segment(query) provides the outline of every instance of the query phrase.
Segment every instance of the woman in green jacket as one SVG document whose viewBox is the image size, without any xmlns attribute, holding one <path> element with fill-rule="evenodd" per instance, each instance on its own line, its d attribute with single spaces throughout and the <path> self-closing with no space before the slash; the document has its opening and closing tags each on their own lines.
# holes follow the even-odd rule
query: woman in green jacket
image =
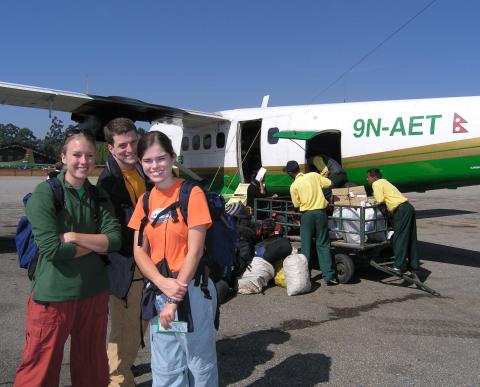
<svg viewBox="0 0 480 387">
<path fill-rule="evenodd" d="M 90 184 L 87 178 L 95 167 L 95 140 L 89 133 L 74 128 L 67 133 L 61 156 L 65 168 L 58 176 L 64 192 L 64 207 L 56 210 L 53 191 L 46 182 L 39 183 L 27 204 L 26 210 L 39 251 L 39 256 L 32 283 L 32 290 L 27 304 L 26 321 L 26 333 L 22 359 L 16 375 L 15 386 L 31 386 L 58 385 L 65 341 L 71 335 L 70 368 L 72 386 L 108 386 L 109 378 L 106 345 L 108 301 L 108 281 L 104 254 L 120 248 L 120 228 L 117 220 L 111 214 L 111 205 L 106 193 Z"/>
</svg>

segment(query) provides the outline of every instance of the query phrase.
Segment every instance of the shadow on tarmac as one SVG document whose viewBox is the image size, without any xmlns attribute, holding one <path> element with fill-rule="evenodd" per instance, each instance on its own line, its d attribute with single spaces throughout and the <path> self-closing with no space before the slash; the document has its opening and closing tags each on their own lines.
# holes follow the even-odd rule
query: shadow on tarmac
<svg viewBox="0 0 480 387">
<path fill-rule="evenodd" d="M 331 312 L 326 320 L 316 321 L 297 319 L 283 321 L 280 326 L 270 329 L 253 332 L 240 336 L 224 338 L 217 342 L 217 351 L 220 385 L 225 386 L 243 381 L 249 378 L 258 366 L 266 363 L 273 359 L 275 352 L 269 349 L 269 345 L 279 345 L 288 341 L 291 336 L 287 331 L 301 330 L 317 326 L 332 321 L 355 318 L 366 312 L 387 304 L 396 304 L 418 299 L 429 296 L 424 294 L 412 294 L 401 297 L 382 299 L 366 304 L 353 307 L 344 307 L 340 308 L 330 307 Z M 287 358 L 278 364 L 265 370 L 265 375 L 249 385 L 257 387 L 278 386 L 313 386 L 319 383 L 328 382 L 332 361 L 330 357 L 320 353 L 307 353 L 305 354 L 296 354 Z M 135 376 L 150 372 L 149 364 L 141 364 L 133 369 Z M 144 387 L 151 386 L 151 379 L 137 385 Z"/>
<path fill-rule="evenodd" d="M 331 364 L 331 358 L 323 354 L 307 353 L 309 354 L 296 354 L 286 359 L 279 364 L 265 371 L 265 376 L 249 385 L 251 387 L 284 386 L 303 386 L 307 387 L 316 385 L 323 382 L 328 382 Z"/>
<path fill-rule="evenodd" d="M 428 242 L 418 241 L 418 251 L 421 262 L 423 260 L 466 266 L 475 267 L 480 267 L 480 252 L 432 243 Z"/>
<path fill-rule="evenodd" d="M 257 365 L 264 364 L 274 357 L 274 351 L 267 349 L 271 345 L 278 345 L 287 342 L 290 338 L 290 334 L 281 330 L 273 329 L 268 329 L 249 333 L 245 335 L 237 337 L 225 338 L 217 342 L 217 352 L 219 368 L 219 376 L 222 385 L 227 385 L 238 382 L 247 378 L 252 374 Z"/>
<path fill-rule="evenodd" d="M 426 209 L 424 210 L 417 210 L 415 211 L 417 220 L 418 219 L 433 218 L 437 217 L 454 216 L 466 214 L 474 214 L 477 212 L 472 211 L 452 209 Z"/>
<path fill-rule="evenodd" d="M 11 253 L 15 253 L 16 251 L 15 241 L 14 236 L 7 237 L 5 236 L 0 236 L 0 253 L 5 254 Z"/>
</svg>

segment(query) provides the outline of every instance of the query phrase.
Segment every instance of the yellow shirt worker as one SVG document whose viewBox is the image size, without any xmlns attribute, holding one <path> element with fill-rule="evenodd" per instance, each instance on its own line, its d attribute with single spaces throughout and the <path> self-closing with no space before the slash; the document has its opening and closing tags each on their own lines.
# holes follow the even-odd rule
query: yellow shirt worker
<svg viewBox="0 0 480 387">
<path fill-rule="evenodd" d="M 311 248 L 313 236 L 316 240 L 316 247 L 319 264 L 324 279 L 328 286 L 337 285 L 338 283 L 333 265 L 330 249 L 330 241 L 328 231 L 328 221 L 325 209 L 328 203 L 323 194 L 322 188 L 327 188 L 331 186 L 331 181 L 315 172 L 305 173 L 307 174 L 300 173 L 300 169 L 297 161 L 291 160 L 287 164 L 282 170 L 295 180 L 290 187 L 290 191 L 293 205 L 302 211 L 300 230 L 301 242 L 301 252 L 305 255 L 309 262 L 311 261 Z"/>
<path fill-rule="evenodd" d="M 419 261 L 417 251 L 417 235 L 415 209 L 408 201 L 408 199 L 393 185 L 385 179 L 383 179 L 381 171 L 375 167 L 367 171 L 367 180 L 372 186 L 374 197 L 378 203 L 385 203 L 389 212 L 393 214 L 393 223 L 394 233 L 392 242 L 395 258 L 393 270 L 396 274 L 401 275 L 408 269 L 415 275 L 419 267 Z"/>
</svg>

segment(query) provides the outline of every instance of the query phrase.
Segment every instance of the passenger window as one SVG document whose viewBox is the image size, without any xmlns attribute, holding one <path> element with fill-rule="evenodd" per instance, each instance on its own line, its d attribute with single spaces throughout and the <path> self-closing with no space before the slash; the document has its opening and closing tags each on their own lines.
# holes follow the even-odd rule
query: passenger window
<svg viewBox="0 0 480 387">
<path fill-rule="evenodd" d="M 203 138 L 203 145 L 204 149 L 210 149 L 211 147 L 211 135 L 209 134 L 205 134 Z"/>
<path fill-rule="evenodd" d="M 198 150 L 200 147 L 200 136 L 198 135 L 194 135 L 192 139 L 192 146 L 193 150 Z"/>
<path fill-rule="evenodd" d="M 277 127 L 276 127 L 268 129 L 268 133 L 267 140 L 269 144 L 277 144 L 279 140 L 279 138 L 276 138 L 272 136 L 280 131 L 279 130 Z"/>
<path fill-rule="evenodd" d="M 221 132 L 218 132 L 216 136 L 216 147 L 220 149 L 225 147 L 225 133 Z"/>
<path fill-rule="evenodd" d="M 189 137 L 183 137 L 182 140 L 181 148 L 183 151 L 187 151 L 189 148 Z"/>
</svg>

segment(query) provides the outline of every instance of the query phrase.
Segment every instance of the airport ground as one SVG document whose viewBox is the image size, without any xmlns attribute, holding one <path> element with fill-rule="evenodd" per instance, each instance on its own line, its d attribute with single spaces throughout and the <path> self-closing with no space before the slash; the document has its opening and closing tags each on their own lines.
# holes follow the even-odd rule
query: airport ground
<svg viewBox="0 0 480 387">
<path fill-rule="evenodd" d="M 223 305 L 217 345 L 221 386 L 311 386 L 318 385 L 343 386 L 480 386 L 479 359 L 480 355 L 480 186 L 452 189 L 406 194 L 417 209 L 420 256 L 423 262 L 423 273 L 429 286 L 441 293 L 441 297 L 435 297 L 412 287 L 401 286 L 400 282 L 368 267 L 359 269 L 352 283 L 326 288 L 316 275 L 313 292 L 290 298 L 282 287 L 268 287 L 263 294 L 236 297 Z M 29 290 L 29 283 L 25 271 L 18 268 L 13 239 L 16 222 L 23 211 L 20 199 L 43 178 L 37 177 L 0 177 L 0 308 L 1 314 L 0 369 L 0 386 L 7 386 L 13 383 L 23 344 L 25 306 Z M 137 383 L 143 386 L 152 385 L 149 370 L 149 347 L 140 350 L 136 363 Z M 70 385 L 68 344 L 62 366 L 61 386 Z"/>
</svg>

